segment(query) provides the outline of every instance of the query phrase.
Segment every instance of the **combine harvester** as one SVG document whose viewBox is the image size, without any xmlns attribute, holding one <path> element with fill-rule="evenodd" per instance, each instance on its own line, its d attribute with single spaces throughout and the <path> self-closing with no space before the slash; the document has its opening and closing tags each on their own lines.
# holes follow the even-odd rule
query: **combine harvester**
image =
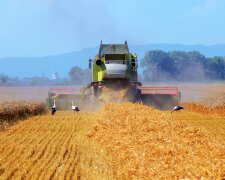
<svg viewBox="0 0 225 180">
<path fill-rule="evenodd" d="M 137 74 L 138 64 L 137 55 L 129 52 L 128 46 L 126 40 L 124 44 L 103 44 L 101 43 L 100 47 L 99 52 L 92 61 L 92 59 L 89 60 L 89 69 L 92 70 L 92 82 L 86 87 L 54 87 L 50 89 L 48 101 L 50 107 L 54 98 L 61 109 L 69 109 L 66 107 L 71 107 L 71 102 L 73 101 L 77 104 L 81 106 L 95 103 L 99 101 L 99 99 L 105 99 L 101 97 L 107 96 L 104 90 L 109 88 L 115 92 L 119 92 L 121 90 L 125 90 L 124 100 L 134 102 L 141 102 L 146 105 L 153 106 L 160 109 L 169 109 L 174 106 L 179 104 L 180 98 L 180 93 L 177 87 L 152 87 L 142 86 L 142 82 L 138 82 L 138 72 Z"/>
</svg>

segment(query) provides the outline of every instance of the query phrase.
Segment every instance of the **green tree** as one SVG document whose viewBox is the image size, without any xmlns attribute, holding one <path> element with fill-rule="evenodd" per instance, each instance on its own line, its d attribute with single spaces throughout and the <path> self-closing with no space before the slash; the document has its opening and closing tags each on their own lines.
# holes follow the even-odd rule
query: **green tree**
<svg viewBox="0 0 225 180">
<path fill-rule="evenodd" d="M 158 50 L 153 50 L 155 51 L 148 51 L 145 55 L 143 59 L 141 61 L 141 68 L 142 66 L 144 70 L 143 73 L 145 81 L 150 81 L 148 80 L 157 81 L 164 81 L 172 78 L 175 73 L 175 69 L 176 70 L 174 65 L 175 65 L 174 61 L 169 56 L 166 52 Z"/>
<path fill-rule="evenodd" d="M 204 80 L 205 78 L 205 72 L 206 60 L 205 56 L 200 53 L 197 51 L 186 52 L 182 51 L 174 51 L 169 53 L 170 58 L 174 60 L 176 68 L 175 80 L 184 81 L 195 81 Z"/>
<path fill-rule="evenodd" d="M 9 77 L 7 75 L 1 74 L 0 75 L 0 82 L 3 83 L 7 83 L 9 81 Z"/>
<path fill-rule="evenodd" d="M 208 79 L 217 80 L 224 80 L 225 78 L 225 62 L 224 57 L 220 57 L 216 56 L 212 58 L 207 58 L 207 65 L 206 74 L 208 78 Z"/>
<path fill-rule="evenodd" d="M 185 51 L 174 51 L 166 53 L 166 52 L 158 50 L 148 51 L 145 55 L 141 62 L 141 65 L 143 68 L 144 81 L 200 81 L 211 78 L 218 79 L 225 78 L 224 71 L 224 57 L 219 59 L 215 57 L 211 59 L 206 59 L 206 57 L 197 51 L 183 52 Z"/>
</svg>

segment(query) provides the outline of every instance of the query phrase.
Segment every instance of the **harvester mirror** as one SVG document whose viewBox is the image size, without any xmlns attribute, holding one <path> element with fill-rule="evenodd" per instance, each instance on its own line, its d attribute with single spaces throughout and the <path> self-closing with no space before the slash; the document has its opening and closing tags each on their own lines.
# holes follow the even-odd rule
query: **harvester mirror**
<svg viewBox="0 0 225 180">
<path fill-rule="evenodd" d="M 89 69 L 93 68 L 92 67 L 92 61 L 93 60 L 89 59 Z"/>
<path fill-rule="evenodd" d="M 97 61 L 96 59 L 96 63 L 99 67 L 101 64 L 101 60 L 99 58 Z"/>
</svg>

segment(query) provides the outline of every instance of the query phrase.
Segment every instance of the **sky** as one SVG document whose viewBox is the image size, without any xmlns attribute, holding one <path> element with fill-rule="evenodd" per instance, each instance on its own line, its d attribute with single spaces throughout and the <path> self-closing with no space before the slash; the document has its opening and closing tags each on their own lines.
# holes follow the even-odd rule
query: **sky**
<svg viewBox="0 0 225 180">
<path fill-rule="evenodd" d="M 80 50 L 84 48 L 94 47 L 99 45 L 101 40 L 105 43 L 122 43 L 126 40 L 133 45 L 162 43 L 181 44 L 201 44 L 206 45 L 225 44 L 225 25 L 224 21 L 225 17 L 225 0 L 110 0 L 28 0 L 0 0 L 0 58 L 5 57 L 31 57 L 36 57 L 53 55 Z"/>
</svg>

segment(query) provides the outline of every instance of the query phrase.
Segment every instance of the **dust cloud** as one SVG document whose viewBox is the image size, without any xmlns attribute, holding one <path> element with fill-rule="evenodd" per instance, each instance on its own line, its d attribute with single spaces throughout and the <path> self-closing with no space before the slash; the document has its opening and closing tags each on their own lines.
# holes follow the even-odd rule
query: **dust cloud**
<svg viewBox="0 0 225 180">
<path fill-rule="evenodd" d="M 48 96 L 49 87 L 45 87 L 47 86 L 43 87 L 0 87 L 0 103 L 6 101 L 36 101 L 45 102 L 45 101 Z"/>
<path fill-rule="evenodd" d="M 126 97 L 128 90 L 128 88 L 124 89 L 118 88 L 119 89 L 114 89 L 107 87 L 103 87 L 102 90 L 102 94 L 99 98 L 99 100 L 101 100 L 105 102 L 121 103 L 126 101 L 127 100 Z"/>
</svg>

